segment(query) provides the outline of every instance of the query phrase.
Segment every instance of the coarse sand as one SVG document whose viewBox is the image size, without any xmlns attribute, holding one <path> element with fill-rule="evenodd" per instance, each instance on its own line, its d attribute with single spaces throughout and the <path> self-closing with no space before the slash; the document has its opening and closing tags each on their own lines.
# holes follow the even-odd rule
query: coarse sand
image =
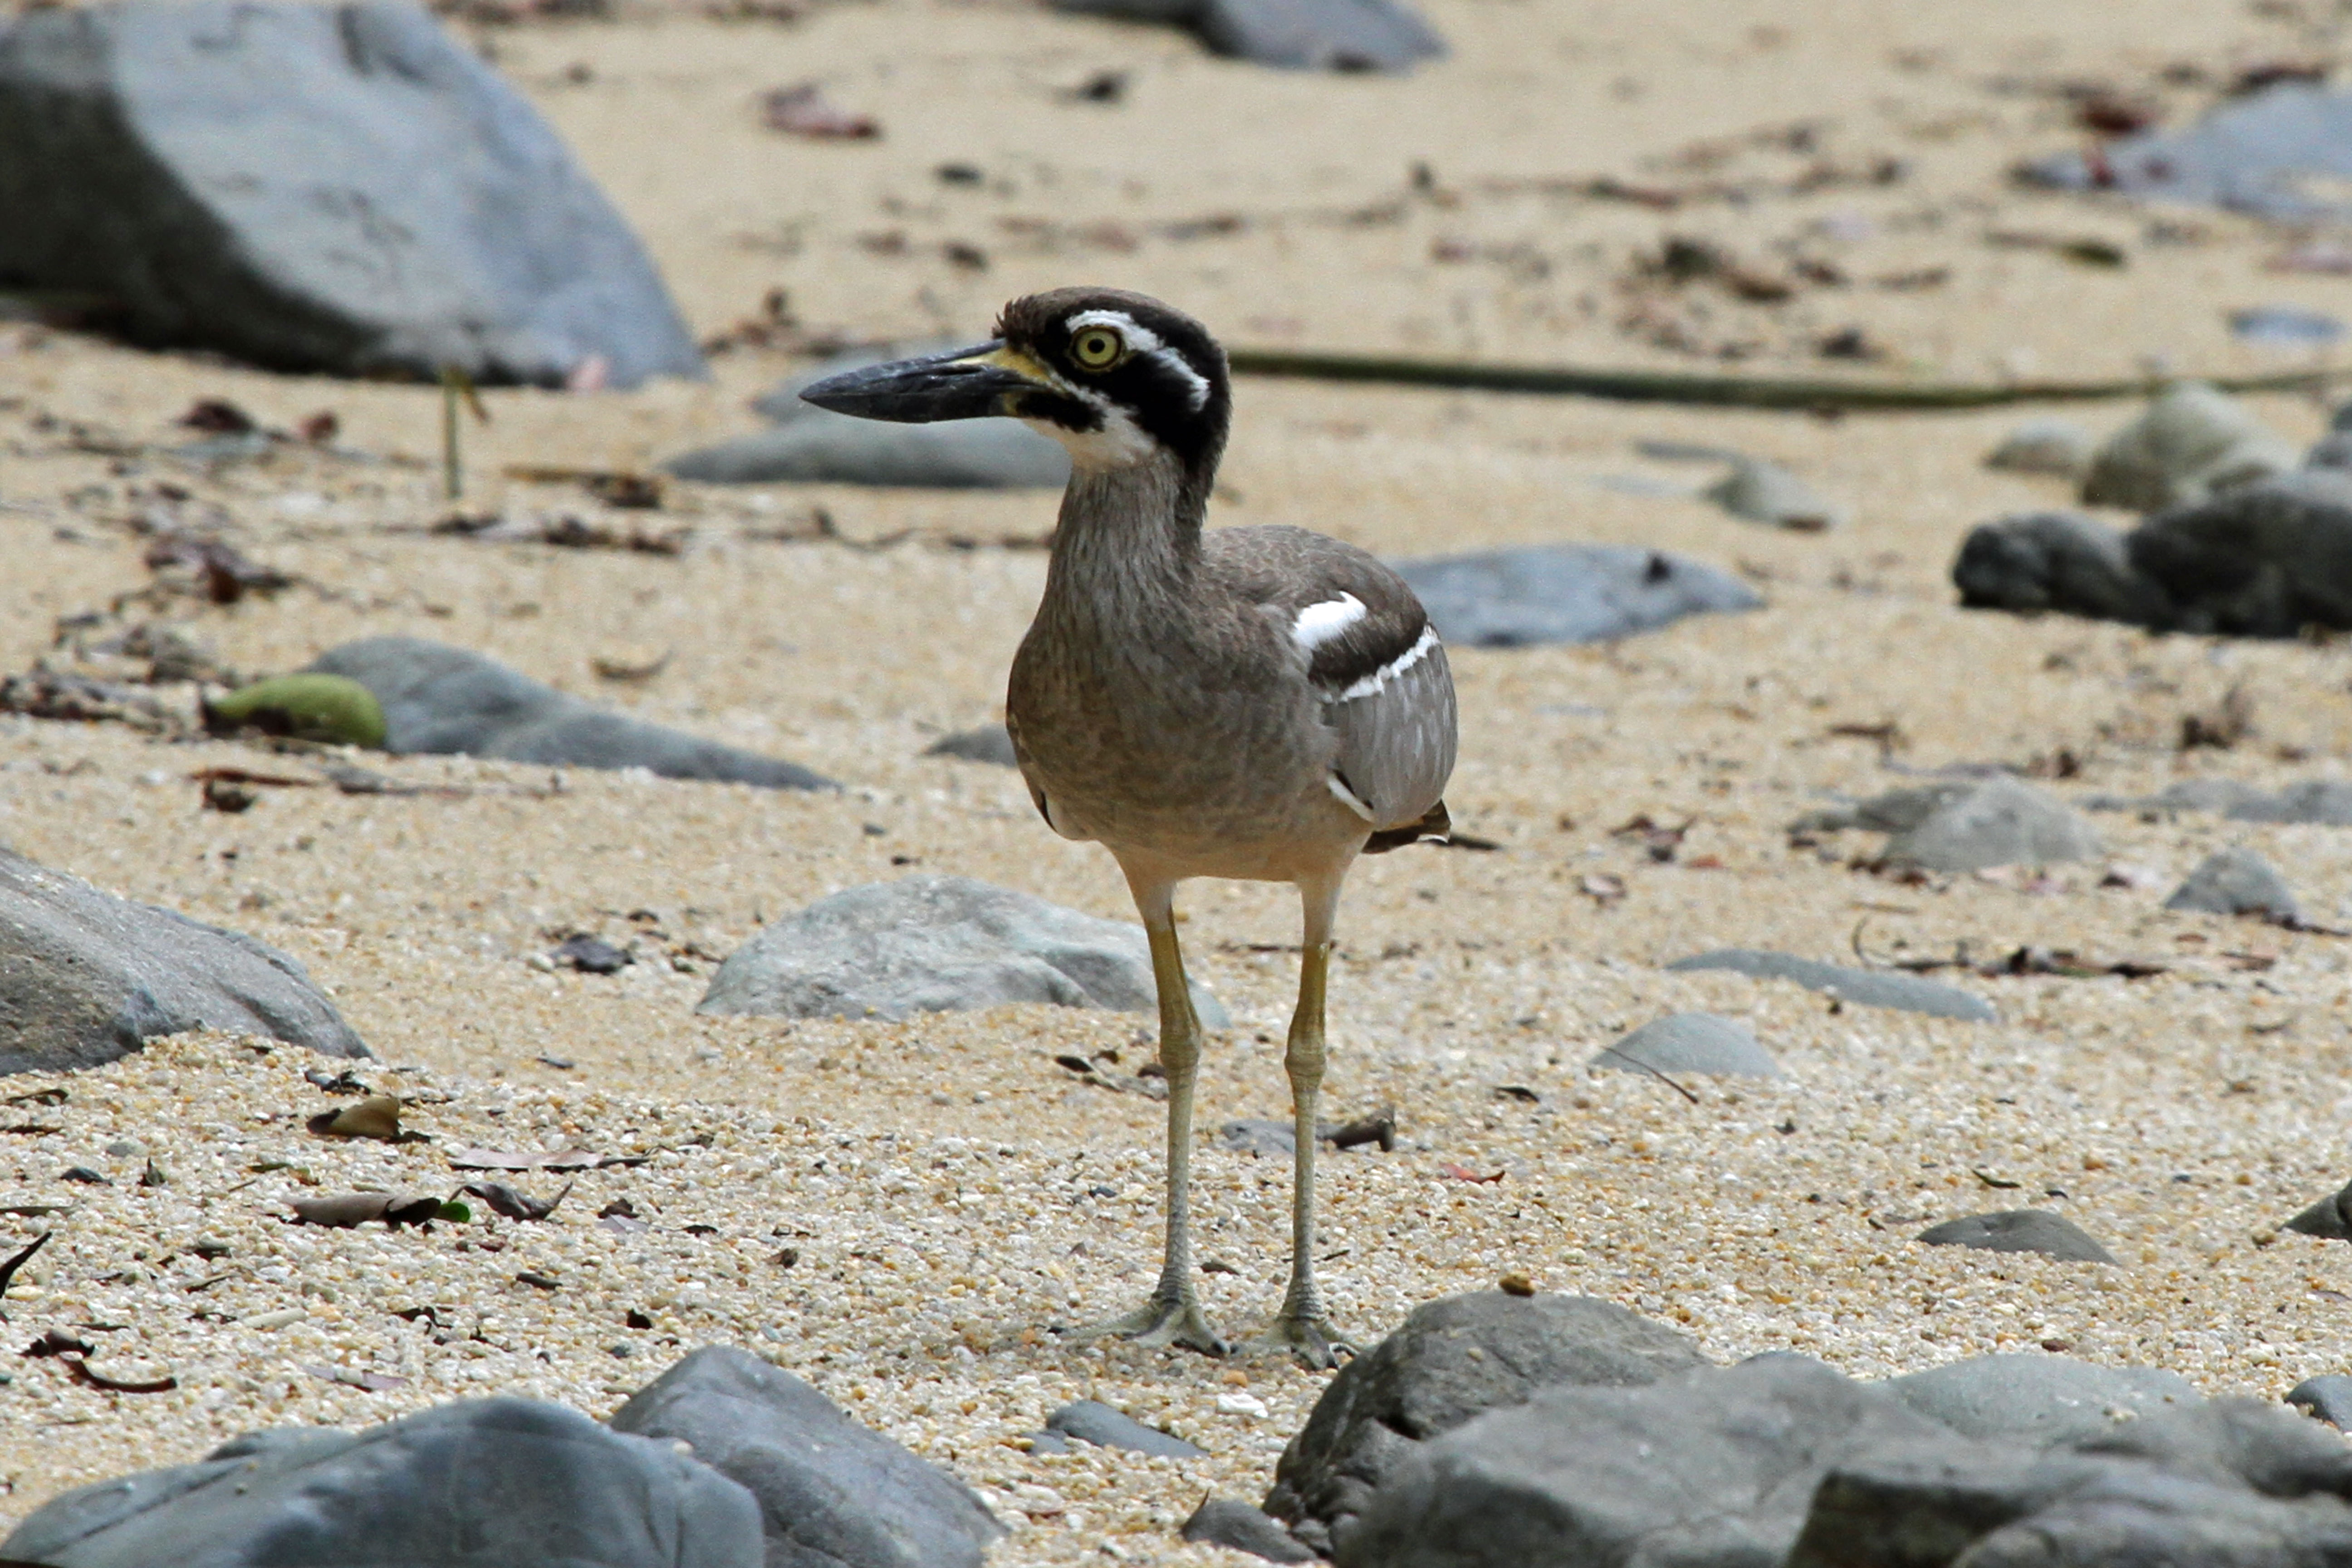
<svg viewBox="0 0 2352 1568">
<path fill-rule="evenodd" d="M 441 535 L 433 391 L 286 377 L 0 322 L 0 671 L 47 658 L 61 617 L 169 620 L 247 674 L 286 670 L 349 638 L 397 632 L 476 647 L 572 692 L 813 767 L 847 787 L 807 795 L 455 759 L 358 760 L 426 794 L 270 787 L 241 816 L 203 808 L 200 768 L 310 776 L 313 758 L 105 726 L 0 718 L 0 842 L 108 889 L 251 932 L 301 959 L 379 1054 L 358 1077 L 408 1100 L 409 1144 L 322 1141 L 302 1054 L 220 1037 L 180 1038 L 73 1079 L 11 1079 L 0 1141 L 1 1198 L 0 1247 L 55 1234 L 5 1296 L 10 1351 L 50 1328 L 82 1335 L 109 1377 L 175 1377 L 168 1394 L 104 1393 L 54 1359 L 0 1358 L 0 1513 L 268 1425 L 373 1422 L 456 1396 L 514 1391 L 604 1413 L 694 1344 L 745 1344 L 977 1487 L 1015 1530 L 997 1563 L 1224 1562 L 1172 1533 L 1207 1490 L 1255 1499 L 1326 1380 L 1279 1359 L 1213 1360 L 1056 1335 L 1132 1305 L 1157 1268 L 1161 1106 L 1073 1078 L 1057 1054 L 1150 1059 L 1149 1016 L 1025 1006 L 886 1024 L 698 1018 L 710 971 L 768 917 L 909 868 L 977 876 L 1108 916 L 1132 913 L 1109 858 L 1047 832 L 1010 770 L 918 755 L 938 735 L 1000 716 L 1003 672 L 1043 582 L 1049 495 L 676 488 L 663 511 L 623 511 L 506 467 L 625 468 L 756 426 L 743 402 L 803 362 L 755 346 L 717 356 L 714 381 L 598 396 L 490 391 L 465 507 L 676 538 L 674 555 Z M 1717 1359 L 1792 1347 L 1867 1377 L 2036 1345 L 2267 1396 L 2344 1364 L 2352 1253 L 2276 1227 L 2344 1179 L 2352 940 L 2159 907 L 2212 848 L 2247 842 L 2284 868 L 2315 926 L 2352 925 L 2352 834 L 2189 815 L 2101 814 L 2099 861 L 1917 883 L 1872 874 L 1867 834 L 1792 844 L 1792 817 L 1954 762 L 2012 763 L 2072 799 L 2216 773 L 2270 786 L 2344 771 L 2352 716 L 2340 645 L 2233 643 L 1956 609 L 1948 564 L 1974 522 L 2066 500 L 2064 486 L 1979 466 L 2021 412 L 1829 418 L 1244 380 L 1215 521 L 1299 522 L 1396 556 L 1557 540 L 1651 543 L 1741 570 L 1771 604 L 1608 647 L 1455 651 L 1464 726 L 1453 816 L 1496 850 L 1422 848 L 1365 862 L 1351 879 L 1332 984 L 1332 1112 L 1396 1108 L 1401 1143 L 1322 1161 L 1322 1274 L 1336 1320 L 1369 1342 L 1416 1303 L 1517 1272 L 1683 1325 Z M 2227 339 L 2226 310 L 2267 301 L 2341 309 L 2342 283 L 2264 271 L 2286 238 L 2223 214 L 2156 213 L 2015 188 L 2013 161 L 2074 143 L 2069 84 L 2100 81 L 2193 114 L 2239 68 L 2334 48 L 2299 6 L 2066 0 L 1990 7 L 1432 4 L 1457 54 L 1406 80 L 1287 75 L 1205 58 L 1182 37 L 990 5 L 878 0 L 779 25 L 646 14 L 478 32 L 646 236 L 698 332 L 721 333 L 778 286 L 812 335 L 980 334 L 1003 298 L 1064 281 L 1143 287 L 1197 312 L 1229 342 L 1671 368 L 1974 379 L 2290 368 Z M 1220 1121 L 1287 1114 L 1280 1057 L 1298 931 L 1287 889 L 1196 883 L 1182 897 L 1189 956 L 1237 1019 L 1207 1054 L 1194 1192 L 1205 1303 L 1230 1333 L 1273 1312 L 1287 1249 L 1288 1167 L 1218 1146 Z M 2141 979 L 1939 972 L 1996 1004 L 1999 1025 L 1932 1020 L 1663 963 L 1735 944 L 1838 961 L 2051 950 L 2160 970 Z M 334 1231 L 286 1225 L 286 1198 L 372 1186 L 449 1194 L 458 1145 L 649 1155 L 584 1173 L 551 1220 Z M 1664 490 L 1712 471 L 1637 454 L 1642 439 L 1730 447 L 1785 461 L 1856 517 L 1836 533 L 1772 532 Z M 1682 1008 L 1744 1020 L 1791 1077 L 1663 1083 L 1584 1065 L 1624 1029 Z M 297 582 L 226 607 L 150 596 L 144 532 L 208 527 Z M 1915 1245 L 1936 1220 L 2031 1204 L 2072 1216 L 2122 1260 L 2113 1268 Z M 340 447 L 212 466 L 173 456 L 178 415 L 213 395 L 279 426 L 331 407 Z M 1193 1440 L 1204 1459 L 1024 1450 L 1050 1409 L 1091 1395 Z M 804 78 L 886 126 L 879 142 L 811 144 L 760 130 L 752 95 Z M 1801 286 L 1780 304 L 1645 277 L 1668 236 L 1696 237 Z M 639 961 L 609 978 L 547 968 L 543 954 L 573 931 L 633 946 Z M 2255 732 L 2232 749 L 2178 750 L 2183 718 L 2250 700 Z M 2252 406 L 2298 441 L 2323 427 L 2320 404 L 2272 396 Z M 1818 341 L 1852 325 L 1882 360 L 1822 362 Z M 2051 240 L 2120 244 L 2124 268 L 2072 262 Z M 1112 68 L 1129 86 L 1109 106 L 1065 90 Z M 1601 176 L 1651 191 L 1654 205 L 1576 195 Z M 1665 861 L 1627 823 L 1689 826 Z M 647 1229 L 598 1223 L 624 1197 Z M 567 1177 L 502 1177 L 543 1198 Z"/>
</svg>

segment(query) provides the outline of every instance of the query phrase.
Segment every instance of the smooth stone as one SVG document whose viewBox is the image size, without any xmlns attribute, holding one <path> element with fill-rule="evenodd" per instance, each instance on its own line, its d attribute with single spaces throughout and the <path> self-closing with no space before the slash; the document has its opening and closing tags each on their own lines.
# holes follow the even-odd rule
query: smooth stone
<svg viewBox="0 0 2352 1568">
<path fill-rule="evenodd" d="M 2115 1264 L 2117 1260 L 2098 1242 L 2072 1221 L 2053 1213 L 2031 1209 L 1992 1212 L 1959 1217 L 1940 1223 L 1920 1233 L 1916 1239 L 1925 1245 L 1954 1246 L 2001 1253 L 2036 1253 L 2061 1260 Z"/>
<path fill-rule="evenodd" d="M 697 1011 L 708 1015 L 903 1019 L 919 1014 L 1031 1002 L 1140 1012 L 1158 1005 L 1147 939 L 1141 925 L 1101 919 L 971 879 L 919 874 L 897 881 L 852 888 L 767 925 L 720 965 Z M 1210 1029 L 1228 1026 L 1228 1013 L 1202 985 L 1192 984 L 1194 1009 Z"/>
<path fill-rule="evenodd" d="M 2080 487 L 2084 504 L 2118 507 L 2146 512 L 2204 500 L 2225 489 L 2298 468 L 2302 455 L 2237 399 L 2203 383 L 2181 382 L 2167 388 L 2137 417 L 2102 443 Z"/>
<path fill-rule="evenodd" d="M 2066 152 L 2030 163 L 2021 172 L 2030 179 L 2062 189 L 2113 191 L 2154 201 L 2205 205 L 2294 225 L 2352 220 L 2352 205 L 2336 194 L 2343 181 L 2352 180 L 2352 96 L 2316 83 L 2284 81 L 2223 101 L 2191 126 L 2173 132 L 2151 131 L 2103 142 L 2095 165 L 2080 152 Z"/>
<path fill-rule="evenodd" d="M 2352 826 L 2352 782 L 2335 780 L 2312 780 L 2297 784 L 2273 795 L 2248 791 L 2225 807 L 2226 815 L 2233 820 L 2265 823 L 2339 826 Z"/>
<path fill-rule="evenodd" d="M 2352 1374 L 2322 1374 L 2302 1381 L 2285 1395 L 2285 1403 L 2340 1430 L 2352 1429 Z"/>
<path fill-rule="evenodd" d="M 1029 1435 L 1029 1453 L 1054 1458 L 1073 1452 L 1069 1442 L 1063 1435 L 1050 1431 L 1041 1431 Z"/>
<path fill-rule="evenodd" d="M 2095 437 L 2081 425 L 2063 418 L 2039 417 L 2024 421 L 2011 430 L 1985 458 L 1985 467 L 1998 470 L 2078 479 L 2090 468 L 2096 447 Z"/>
<path fill-rule="evenodd" d="M 1844 509 L 1824 500 L 1795 474 L 1779 465 L 1765 460 L 1741 457 L 1724 478 L 1702 491 L 1701 495 L 1735 517 L 1801 531 L 1824 531 L 1843 525 L 1848 520 Z"/>
<path fill-rule="evenodd" d="M 1859 829 L 1894 834 L 1911 830 L 1945 805 L 1975 789 L 1978 780 L 1956 779 L 1890 790 L 1859 802 L 1846 801 L 1803 814 L 1789 825 L 1789 833 Z"/>
<path fill-rule="evenodd" d="M 95 1066 L 140 1049 L 145 1040 L 205 1027 L 280 1040 L 335 1058 L 367 1058 L 371 1052 L 296 959 L 247 935 L 191 920 L 173 911 L 126 900 L 0 847 L 0 1073 L 68 1070 Z"/>
<path fill-rule="evenodd" d="M 93 1483 L 52 1498 L 0 1543 L 0 1557 L 71 1568 L 151 1568 L 170 1563 L 206 1568 L 350 1568 L 355 1564 L 562 1563 L 567 1568 L 745 1568 L 761 1559 L 760 1506 L 746 1489 L 666 1443 L 617 1434 L 575 1411 L 512 1396 L 447 1404 L 361 1431 L 288 1429 L 253 1433 L 222 1447 L 203 1461 Z"/>
<path fill-rule="evenodd" d="M 2061 613 L 2150 626 L 2168 625 L 2175 611 L 2164 589 L 2140 575 L 2131 560 L 2126 534 L 2113 526 L 2075 511 L 2048 511 L 2011 515 L 1974 528 L 1965 539 L 1951 571 L 1963 607 L 2023 614 Z"/>
<path fill-rule="evenodd" d="M 1241 1500 L 1211 1496 L 1205 1499 L 1180 1529 L 1180 1538 L 1190 1542 L 1221 1546 L 1279 1563 L 1302 1563 L 1317 1562 L 1317 1556 L 1260 1510 Z"/>
<path fill-rule="evenodd" d="M 1763 597 L 1736 576 L 1714 567 L 1661 552 L 1618 545 L 1535 546 L 1393 563 L 1420 598 L 1443 638 L 1460 647 L 1507 647 L 1610 640 L 1660 627 L 1691 614 L 1761 609 Z"/>
<path fill-rule="evenodd" d="M 1308 1547 L 1328 1553 L 1421 1448 L 1484 1415 L 1521 1405 L 1545 1391 L 1567 1387 L 1630 1388 L 1708 1366 L 1695 1341 L 1613 1303 L 1593 1298 L 1545 1293 L 1526 1297 L 1489 1290 L 1447 1297 L 1416 1307 L 1394 1333 L 1339 1369 L 1282 1456 L 1264 1509 Z"/>
<path fill-rule="evenodd" d="M 706 1346 L 693 1352 L 623 1405 L 609 1420 L 614 1430 L 668 1444 L 688 1443 L 697 1458 L 746 1489 L 756 1499 L 768 1563 L 853 1568 L 978 1568 L 1003 1529 L 961 1481 L 889 1438 L 854 1421 L 803 1380 L 748 1352 L 729 1346 Z"/>
<path fill-rule="evenodd" d="M 2053 1354 L 2000 1353 L 1979 1356 L 1887 1380 L 1880 1385 L 1912 1409 L 1972 1438 L 2012 1440 L 2039 1447 L 2103 1436 L 2121 1422 L 2205 1403 L 2205 1396 L 2189 1382 L 2168 1370 L 2142 1366 L 2108 1367 Z"/>
<path fill-rule="evenodd" d="M 2165 629 L 2201 634 L 2285 638 L 2312 627 L 2352 628 L 2352 473 L 2332 468 L 2307 468 L 2249 482 L 2203 500 L 2172 507 L 2146 520 L 2127 541 L 2135 572 L 2160 587 L 2175 606 Z"/>
<path fill-rule="evenodd" d="M 2238 915 L 2259 915 L 2280 920 L 2294 920 L 2299 914 L 2298 901 L 2279 873 L 2259 853 L 2242 845 L 2219 849 L 2203 860 L 2165 901 L 2166 910 Z"/>
<path fill-rule="evenodd" d="M 1225 1122 L 1218 1130 L 1219 1145 L 1228 1151 L 1251 1154 L 1259 1157 L 1289 1159 L 1296 1153 L 1296 1134 L 1293 1123 L 1263 1119 L 1240 1119 Z"/>
<path fill-rule="evenodd" d="M 2313 1204 L 2284 1223 L 2286 1228 L 2321 1239 L 2352 1240 L 2352 1184 L 2347 1184 L 2343 1189 Z"/>
<path fill-rule="evenodd" d="M 2228 313 L 2231 333 L 2242 342 L 2271 347 L 2304 349 L 2331 345 L 2342 340 L 2348 332 L 2345 323 L 2336 316 L 2298 307 L 2273 304 L 2242 308 Z"/>
<path fill-rule="evenodd" d="M 389 635 L 341 645 L 313 660 L 310 671 L 346 677 L 372 691 L 385 715 L 385 750 L 396 754 L 460 754 L 538 764 L 613 769 L 641 767 L 661 777 L 801 789 L 831 788 L 830 781 L 795 764 L 761 756 L 588 704 L 476 653 L 421 639 Z"/>
<path fill-rule="evenodd" d="M 1785 979 L 1813 991 L 1827 993 L 1853 1005 L 1885 1007 L 1974 1022 L 1998 1022 L 1998 1014 L 1990 1003 L 1969 992 L 1909 973 L 1860 969 L 1760 950 L 1729 949 L 1708 952 L 1666 964 L 1668 972 L 1727 970 L 1757 979 Z"/>
<path fill-rule="evenodd" d="M 1590 1059 L 1591 1068 L 1635 1072 L 1644 1068 L 1658 1071 L 1775 1078 L 1786 1076 L 1746 1026 L 1709 1013 L 1687 1012 L 1670 1015 L 1637 1027 Z"/>
<path fill-rule="evenodd" d="M 940 756 L 1016 768 L 1018 761 L 1008 729 L 999 722 L 943 736 L 926 748 L 921 754 L 925 756 Z"/>
<path fill-rule="evenodd" d="M 0 276 L 15 282 L 104 295 L 121 311 L 121 331 L 141 344 L 204 346 L 278 371 L 432 379 L 452 364 L 479 382 L 558 385 L 591 371 L 616 389 L 658 375 L 703 376 L 701 355 L 645 248 L 532 105 L 419 5 L 386 0 L 329 6 L 257 0 L 132 0 L 19 14 L 0 34 Z"/>
<path fill-rule="evenodd" d="M 2000 776 L 1979 782 L 1967 791 L 1944 800 L 1915 825 L 1888 839 L 1884 856 L 1891 864 L 1916 866 L 1933 871 L 1964 872 L 2012 865 L 2042 866 L 2093 858 L 2101 852 L 2099 840 L 2087 823 L 2055 796 L 2016 779 Z"/>
<path fill-rule="evenodd" d="M 1207 1451 L 1181 1439 L 1149 1426 L 1098 1401 L 1087 1400 L 1066 1404 L 1047 1416 L 1046 1430 L 1099 1447 L 1161 1457 L 1190 1458 L 1205 1457 Z"/>
<path fill-rule="evenodd" d="M 1443 40 L 1421 16 L 1393 0 L 1053 0 L 1055 10 L 1184 28 L 1194 33 L 1213 53 L 1285 68 L 1348 71 L 1404 71 L 1424 59 L 1441 58 L 1448 52 Z"/>
</svg>

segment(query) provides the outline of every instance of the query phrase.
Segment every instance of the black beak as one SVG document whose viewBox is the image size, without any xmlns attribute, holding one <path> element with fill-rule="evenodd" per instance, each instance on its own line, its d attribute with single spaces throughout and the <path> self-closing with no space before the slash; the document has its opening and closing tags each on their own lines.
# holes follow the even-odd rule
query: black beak
<svg viewBox="0 0 2352 1568">
<path fill-rule="evenodd" d="M 801 399 L 830 410 L 864 418 L 903 423 L 922 423 L 1013 415 L 1017 395 L 1050 387 L 1040 367 L 1027 356 L 998 341 L 947 353 L 856 369 L 824 379 L 802 390 Z"/>
</svg>

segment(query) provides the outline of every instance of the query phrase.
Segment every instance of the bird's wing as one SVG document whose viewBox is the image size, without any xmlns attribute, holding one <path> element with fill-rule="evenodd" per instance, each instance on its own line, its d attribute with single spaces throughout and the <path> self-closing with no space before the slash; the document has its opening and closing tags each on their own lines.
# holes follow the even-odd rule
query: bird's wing
<svg viewBox="0 0 2352 1568">
<path fill-rule="evenodd" d="M 1418 599 L 1400 576 L 1371 555 L 1351 545 L 1295 528 L 1258 527 L 1213 531 L 1220 562 L 1246 597 L 1261 607 L 1298 658 L 1338 742 L 1332 765 L 1335 795 L 1363 816 L 1376 833 L 1412 827 L 1437 812 L 1456 753 L 1456 702 L 1445 651 Z"/>
</svg>

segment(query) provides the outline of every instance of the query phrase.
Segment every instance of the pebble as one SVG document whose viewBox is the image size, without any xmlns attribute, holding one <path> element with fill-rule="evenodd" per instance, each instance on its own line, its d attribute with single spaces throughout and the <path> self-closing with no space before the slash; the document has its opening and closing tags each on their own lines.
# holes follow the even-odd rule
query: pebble
<svg viewBox="0 0 2352 1568">
<path fill-rule="evenodd" d="M 1176 1458 L 1204 1458 L 1205 1449 L 1145 1425 L 1104 1403 L 1087 1399 L 1062 1405 L 1046 1417 L 1046 1435 L 1082 1441 L 1104 1447 Z"/>
<path fill-rule="evenodd" d="M 2164 903 L 2167 910 L 2236 915 L 2258 915 L 2280 921 L 2292 921 L 2300 917 L 2296 899 L 2278 871 L 2256 851 L 2245 846 L 2232 846 L 2216 851 L 2199 865 Z"/>
<path fill-rule="evenodd" d="M 2285 1402 L 2341 1430 L 2352 1430 L 2352 1375 L 2330 1373 L 2305 1379 L 2287 1394 Z"/>
<path fill-rule="evenodd" d="M 2067 1261 L 2084 1261 L 2113 1264 L 2118 1261 L 2101 1244 L 2067 1217 L 2045 1211 L 2028 1209 L 1979 1214 L 1946 1221 L 1920 1233 L 1917 1239 L 1929 1246 L 1954 1246 L 1996 1252 L 2032 1252 Z"/>
<path fill-rule="evenodd" d="M 2072 479 L 2079 478 L 2090 466 L 2095 447 L 2095 437 L 2082 426 L 2071 420 L 2045 417 L 2025 421 L 2011 430 L 1985 459 L 1987 468 L 2011 472 L 2051 475 Z"/>
<path fill-rule="evenodd" d="M 1906 973 L 1855 968 L 1762 950 L 1722 949 L 1694 955 L 1665 965 L 1669 973 L 1727 970 L 1758 979 L 1784 979 L 1811 990 L 1830 994 L 1845 1002 L 1977 1022 L 1996 1022 L 1999 1015 L 1990 1003 L 1968 991 Z"/>
<path fill-rule="evenodd" d="M 1623 1071 L 1682 1072 L 1771 1078 L 1785 1074 L 1746 1026 L 1708 1013 L 1678 1013 L 1644 1024 L 1591 1058 L 1593 1068 Z"/>
<path fill-rule="evenodd" d="M 1278 1563 L 1315 1563 L 1317 1555 L 1256 1507 L 1240 1500 L 1212 1496 L 1205 1498 L 1180 1529 L 1183 1541 L 1224 1547 Z"/>
</svg>

